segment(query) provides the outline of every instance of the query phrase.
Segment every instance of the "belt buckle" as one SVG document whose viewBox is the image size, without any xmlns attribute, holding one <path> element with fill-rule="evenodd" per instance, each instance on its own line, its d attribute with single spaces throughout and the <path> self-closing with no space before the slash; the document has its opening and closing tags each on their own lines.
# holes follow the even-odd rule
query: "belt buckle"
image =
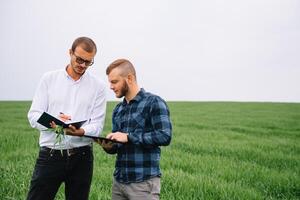
<svg viewBox="0 0 300 200">
<path fill-rule="evenodd" d="M 70 156 L 74 155 L 76 152 L 74 149 L 67 149 L 67 155 Z"/>
</svg>

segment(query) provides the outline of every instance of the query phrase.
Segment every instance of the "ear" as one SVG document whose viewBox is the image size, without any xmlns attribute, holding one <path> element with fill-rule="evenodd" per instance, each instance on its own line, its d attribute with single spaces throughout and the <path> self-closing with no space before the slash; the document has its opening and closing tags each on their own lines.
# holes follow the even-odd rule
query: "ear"
<svg viewBox="0 0 300 200">
<path fill-rule="evenodd" d="M 129 84 L 132 84 L 134 82 L 134 78 L 133 74 L 129 73 L 127 76 L 127 80 Z"/>
<path fill-rule="evenodd" d="M 69 49 L 69 55 L 71 56 L 73 53 L 72 49 Z"/>
</svg>

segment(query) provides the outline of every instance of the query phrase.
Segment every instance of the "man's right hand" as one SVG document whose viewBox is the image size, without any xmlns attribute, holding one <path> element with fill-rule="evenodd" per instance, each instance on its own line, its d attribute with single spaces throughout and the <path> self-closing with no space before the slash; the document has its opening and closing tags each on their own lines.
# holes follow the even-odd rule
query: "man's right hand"
<svg viewBox="0 0 300 200">
<path fill-rule="evenodd" d="M 71 120 L 71 116 L 69 115 L 65 115 L 64 113 L 60 112 L 59 116 L 60 120 L 63 120 L 61 121 L 65 122 L 69 120 Z"/>
<path fill-rule="evenodd" d="M 113 133 L 109 133 L 106 137 L 106 138 L 110 138 L 109 139 L 124 143 L 127 143 L 128 141 L 128 133 L 119 132 L 115 132 Z"/>
</svg>

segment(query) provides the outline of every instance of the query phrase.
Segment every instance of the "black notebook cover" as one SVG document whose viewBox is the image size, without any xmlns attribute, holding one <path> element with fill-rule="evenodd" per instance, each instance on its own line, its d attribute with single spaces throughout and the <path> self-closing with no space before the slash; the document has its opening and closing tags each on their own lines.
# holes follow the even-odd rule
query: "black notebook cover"
<svg viewBox="0 0 300 200">
<path fill-rule="evenodd" d="M 77 129 L 81 127 L 87 120 L 77 122 L 67 123 L 64 122 L 45 112 L 43 112 L 43 113 L 37 121 L 39 123 L 44 126 L 48 128 L 51 128 L 50 122 L 54 121 L 56 125 L 59 125 L 65 128 L 68 128 L 70 124 L 71 125 L 75 126 Z"/>
</svg>

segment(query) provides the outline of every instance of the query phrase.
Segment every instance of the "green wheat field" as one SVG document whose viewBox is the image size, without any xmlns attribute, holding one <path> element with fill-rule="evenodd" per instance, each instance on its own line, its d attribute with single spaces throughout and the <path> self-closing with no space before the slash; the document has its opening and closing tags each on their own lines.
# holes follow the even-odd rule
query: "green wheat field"
<svg viewBox="0 0 300 200">
<path fill-rule="evenodd" d="M 213 199 L 217 200 L 266 199 L 300 199 L 300 103 L 247 103 L 225 102 L 168 102 L 173 126 L 173 137 L 170 146 L 162 147 L 161 163 L 162 177 L 161 199 L 166 200 Z M 27 118 L 27 113 L 31 102 L 7 102 L 1 101 L 0 106 L 0 200 L 25 199 L 28 190 L 33 168 L 38 151 L 38 142 L 39 132 L 30 127 Z M 94 149 L 95 160 L 94 165 L 94 173 L 90 195 L 91 200 L 100 200 L 111 199 L 112 174 L 114 169 L 115 156 L 106 154 L 96 143 Z M 111 128 L 111 112 L 117 102 L 109 102 L 107 109 L 107 115 L 103 135 L 108 134 Z M 62 185 L 55 199 L 64 199 L 64 186 Z"/>
</svg>

